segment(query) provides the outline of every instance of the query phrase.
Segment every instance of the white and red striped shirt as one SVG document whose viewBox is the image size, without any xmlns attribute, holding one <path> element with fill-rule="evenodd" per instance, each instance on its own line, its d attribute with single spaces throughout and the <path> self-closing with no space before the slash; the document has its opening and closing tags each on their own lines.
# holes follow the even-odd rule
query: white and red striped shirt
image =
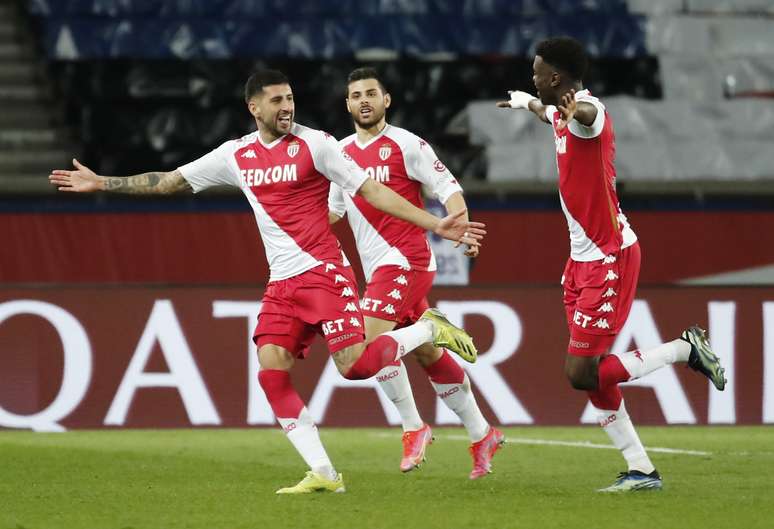
<svg viewBox="0 0 774 529">
<path fill-rule="evenodd" d="M 328 220 L 328 199 L 330 182 L 334 182 L 348 194 L 354 194 L 367 179 L 365 172 L 346 155 L 333 136 L 295 123 L 289 133 L 265 145 L 257 132 L 229 141 L 202 157 L 178 168 L 195 192 L 217 185 L 240 187 L 253 209 L 270 268 L 270 281 L 285 279 L 298 275 L 325 262 L 343 264 L 344 258 L 338 241 L 330 228 Z"/>
<path fill-rule="evenodd" d="M 363 168 L 368 176 L 387 186 L 417 207 L 423 208 L 421 193 L 423 184 L 440 202 L 445 203 L 452 194 L 463 191 L 452 174 L 438 158 L 428 143 L 405 129 L 387 124 L 381 133 L 364 144 L 359 143 L 356 133 L 340 141 L 345 152 L 359 165 Z M 389 215 L 373 207 L 360 196 L 351 196 L 334 183 L 331 187 L 329 209 L 342 218 L 346 214 L 353 231 L 366 278 L 369 282 L 375 269 L 384 265 L 395 265 L 421 270 L 432 271 L 436 269 L 436 262 L 424 229 Z"/>
<path fill-rule="evenodd" d="M 603 104 L 587 90 L 581 90 L 575 94 L 575 100 L 591 103 L 598 109 L 595 121 L 588 127 L 573 119 L 563 130 L 558 130 L 557 125 L 561 117 L 555 106 L 546 106 L 545 114 L 554 129 L 561 205 L 567 219 L 570 235 L 571 259 L 582 262 L 599 260 L 635 243 L 637 239 L 620 207 L 615 187 L 615 136 L 612 121 Z"/>
</svg>

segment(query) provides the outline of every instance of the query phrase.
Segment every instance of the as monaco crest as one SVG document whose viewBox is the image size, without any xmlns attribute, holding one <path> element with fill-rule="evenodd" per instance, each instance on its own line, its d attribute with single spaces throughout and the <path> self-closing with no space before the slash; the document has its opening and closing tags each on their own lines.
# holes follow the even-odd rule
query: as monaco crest
<svg viewBox="0 0 774 529">
<path fill-rule="evenodd" d="M 288 156 L 292 158 L 296 156 L 298 153 L 300 149 L 300 145 L 297 141 L 293 141 L 288 145 L 287 150 L 287 152 Z"/>
<path fill-rule="evenodd" d="M 391 154 L 391 145 L 389 144 L 385 144 L 380 147 L 379 152 L 379 156 L 382 161 L 384 161 L 388 159 Z"/>
</svg>

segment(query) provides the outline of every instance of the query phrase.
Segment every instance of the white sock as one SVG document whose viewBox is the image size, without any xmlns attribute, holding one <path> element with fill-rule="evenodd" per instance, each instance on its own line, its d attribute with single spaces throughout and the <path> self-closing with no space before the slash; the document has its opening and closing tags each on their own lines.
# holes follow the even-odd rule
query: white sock
<svg viewBox="0 0 774 529">
<path fill-rule="evenodd" d="M 598 410 L 598 420 L 616 448 L 620 450 L 628 465 L 628 470 L 637 470 L 646 474 L 653 472 L 655 468 L 649 458 L 635 430 L 632 422 L 625 408 L 623 399 L 618 410 Z"/>
<path fill-rule="evenodd" d="M 680 338 L 645 351 L 639 351 L 639 350 L 618 354 L 617 355 L 624 367 L 631 376 L 630 380 L 638 379 L 664 366 L 679 362 L 687 362 L 690 354 L 691 348 L 690 344 Z"/>
<path fill-rule="evenodd" d="M 430 380 L 437 393 L 446 406 L 450 408 L 460 419 L 465 427 L 472 442 L 477 442 L 484 438 L 488 433 L 490 426 L 482 414 L 477 404 L 471 388 L 468 376 L 466 374 L 462 384 L 438 384 Z"/>
<path fill-rule="evenodd" d="M 386 366 L 376 374 L 376 378 L 379 383 L 381 388 L 387 396 L 393 403 L 401 416 L 403 431 L 409 431 L 421 429 L 424 424 L 417 409 L 405 365 L 401 361 L 399 366 L 390 365 Z"/>
<path fill-rule="evenodd" d="M 396 360 L 404 356 L 423 344 L 431 342 L 433 338 L 433 331 L 432 322 L 421 320 L 409 326 L 384 333 L 380 336 L 388 336 L 395 340 L 398 344 L 398 348 Z"/>
<path fill-rule="evenodd" d="M 303 407 L 298 418 L 277 418 L 288 438 L 311 470 L 334 481 L 338 476 L 321 442 L 317 428 L 306 407 Z"/>
</svg>

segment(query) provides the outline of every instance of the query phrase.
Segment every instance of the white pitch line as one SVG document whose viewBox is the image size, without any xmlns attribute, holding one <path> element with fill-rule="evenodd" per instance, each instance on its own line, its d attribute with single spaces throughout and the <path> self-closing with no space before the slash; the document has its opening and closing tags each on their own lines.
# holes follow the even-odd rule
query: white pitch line
<svg viewBox="0 0 774 529">
<path fill-rule="evenodd" d="M 597 449 L 609 449 L 618 450 L 615 446 L 611 445 L 594 443 L 583 441 L 565 441 L 541 439 L 506 437 L 506 444 L 548 445 L 549 446 L 560 446 Z M 684 455 L 699 456 L 703 457 L 712 455 L 712 452 L 690 450 L 662 447 L 645 447 L 647 451 L 652 452 Z M 436 435 L 436 438 L 457 441 L 469 441 L 468 436 L 450 434 L 452 435 Z M 372 435 L 376 437 L 391 437 L 395 434 L 384 432 L 374 432 Z"/>
</svg>

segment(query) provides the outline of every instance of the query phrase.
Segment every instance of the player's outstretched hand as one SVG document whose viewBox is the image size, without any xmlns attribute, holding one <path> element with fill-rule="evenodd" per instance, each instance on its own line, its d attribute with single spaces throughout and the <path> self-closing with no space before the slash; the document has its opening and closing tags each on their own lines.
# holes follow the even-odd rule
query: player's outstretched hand
<svg viewBox="0 0 774 529">
<path fill-rule="evenodd" d="M 571 89 L 569 93 L 565 94 L 561 99 L 561 104 L 557 108 L 561 116 L 557 124 L 557 129 L 560 130 L 564 129 L 573 118 L 577 110 L 577 104 L 575 98 L 575 90 Z"/>
<path fill-rule="evenodd" d="M 472 222 L 464 219 L 468 209 L 463 209 L 455 213 L 448 215 L 441 220 L 435 230 L 436 234 L 446 239 L 451 240 L 459 244 L 466 244 L 472 247 L 479 247 L 483 238 L 486 233 L 485 229 L 485 224 L 478 222 Z"/>
<path fill-rule="evenodd" d="M 72 192 L 94 192 L 102 189 L 101 182 L 102 179 L 87 167 L 83 165 L 74 158 L 73 163 L 75 170 L 71 171 L 57 169 L 52 171 L 48 178 L 51 184 L 57 186 L 59 191 Z"/>
<path fill-rule="evenodd" d="M 529 103 L 533 100 L 537 99 L 536 97 L 526 92 L 517 90 L 515 91 L 509 91 L 510 99 L 509 101 L 499 101 L 496 103 L 496 107 L 503 108 L 524 109 L 529 110 Z"/>
</svg>

